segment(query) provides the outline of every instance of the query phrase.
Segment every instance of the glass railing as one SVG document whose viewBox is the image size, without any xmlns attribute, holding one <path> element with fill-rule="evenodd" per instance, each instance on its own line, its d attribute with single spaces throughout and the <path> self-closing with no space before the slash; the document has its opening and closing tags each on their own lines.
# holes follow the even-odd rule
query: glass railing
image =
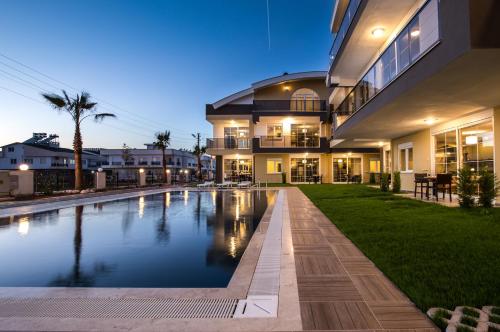
<svg viewBox="0 0 500 332">
<path fill-rule="evenodd" d="M 245 138 L 238 138 L 231 136 L 232 137 L 218 138 L 207 138 L 207 148 L 210 149 L 249 149 L 252 147 L 251 142 L 251 138 L 243 137 Z"/>
<path fill-rule="evenodd" d="M 335 127 L 340 126 L 339 122 L 343 123 L 350 116 L 356 112 L 401 74 L 420 59 L 420 57 L 433 47 L 439 40 L 438 0 L 430 0 L 425 4 L 390 44 L 382 54 L 334 111 L 336 120 Z"/>
<path fill-rule="evenodd" d="M 347 8 L 343 18 L 339 29 L 336 35 L 329 54 L 330 58 L 330 64 L 332 64 L 336 57 L 338 53 L 353 19 L 359 7 L 361 0 L 351 0 Z"/>
<path fill-rule="evenodd" d="M 310 133 L 306 134 L 302 134 L 298 136 L 258 136 L 259 140 L 259 144 L 261 148 L 305 148 L 309 147 L 312 148 L 316 147 L 320 147 L 320 140 L 319 133 Z"/>
</svg>

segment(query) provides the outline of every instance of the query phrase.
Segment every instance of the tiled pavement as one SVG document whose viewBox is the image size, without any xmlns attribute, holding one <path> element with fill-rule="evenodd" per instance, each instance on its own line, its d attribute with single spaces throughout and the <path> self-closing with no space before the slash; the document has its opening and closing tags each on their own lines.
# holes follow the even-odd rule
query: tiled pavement
<svg viewBox="0 0 500 332">
<path fill-rule="evenodd" d="M 288 198 L 300 304 L 303 330 L 357 330 L 361 331 L 372 330 L 400 330 L 420 332 L 437 331 L 435 327 L 425 315 L 415 307 L 413 303 L 379 271 L 371 261 L 346 237 L 330 221 L 298 188 L 288 188 Z"/>
</svg>

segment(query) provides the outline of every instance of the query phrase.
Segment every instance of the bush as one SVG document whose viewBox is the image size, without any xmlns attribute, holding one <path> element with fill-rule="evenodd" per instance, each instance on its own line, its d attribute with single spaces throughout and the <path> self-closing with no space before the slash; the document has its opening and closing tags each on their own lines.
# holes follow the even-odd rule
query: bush
<svg viewBox="0 0 500 332">
<path fill-rule="evenodd" d="M 472 173 L 469 166 L 463 166 L 458 172 L 457 195 L 458 193 L 460 207 L 465 208 L 469 208 L 474 206 L 475 182 L 472 177 Z"/>
<path fill-rule="evenodd" d="M 492 208 L 492 203 L 496 196 L 498 191 L 497 186 L 497 182 L 495 174 L 493 172 L 489 172 L 487 167 L 485 167 L 480 170 L 479 175 L 478 183 L 479 187 L 479 198 L 478 200 L 480 205 L 486 208 Z"/>
<path fill-rule="evenodd" d="M 369 178 L 369 183 L 371 184 L 375 184 L 376 182 L 375 173 L 370 173 Z"/>
<path fill-rule="evenodd" d="M 389 173 L 382 173 L 381 176 L 380 183 L 380 187 L 381 191 L 385 192 L 389 191 Z"/>
<path fill-rule="evenodd" d="M 281 172 L 282 178 L 282 183 L 285 184 L 286 182 L 286 174 L 284 171 L 282 174 Z"/>
<path fill-rule="evenodd" d="M 392 191 L 395 193 L 399 193 L 401 189 L 401 180 L 400 173 L 399 171 L 395 171 L 393 174 Z"/>
</svg>

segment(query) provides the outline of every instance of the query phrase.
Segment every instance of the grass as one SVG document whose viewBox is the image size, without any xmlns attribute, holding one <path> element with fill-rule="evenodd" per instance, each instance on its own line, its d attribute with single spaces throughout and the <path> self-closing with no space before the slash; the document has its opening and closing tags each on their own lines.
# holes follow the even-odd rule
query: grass
<svg viewBox="0 0 500 332">
<path fill-rule="evenodd" d="M 472 328 L 464 326 L 457 326 L 456 331 L 459 332 L 474 332 L 474 330 Z"/>
<path fill-rule="evenodd" d="M 500 303 L 500 294 L 498 288 L 500 277 L 500 209 L 494 209 L 487 213 L 477 209 L 467 210 L 446 207 L 404 198 L 362 185 L 300 185 L 299 187 L 332 221 L 348 237 L 423 311 L 433 307 L 440 307 L 452 309 L 460 305 L 475 307 Z"/>
<path fill-rule="evenodd" d="M 295 186 L 295 185 L 288 183 L 268 183 L 267 186 L 270 187 L 290 187 Z M 265 183 L 261 183 L 261 186 L 265 186 Z"/>
<path fill-rule="evenodd" d="M 465 306 L 462 310 L 462 313 L 469 316 L 477 318 L 481 317 L 480 316 L 479 312 L 476 311 L 476 310 L 466 307 Z"/>
<path fill-rule="evenodd" d="M 500 316 L 498 315 L 489 315 L 489 321 L 496 324 L 500 324 Z"/>
<path fill-rule="evenodd" d="M 437 310 L 432 318 L 433 322 L 443 331 L 445 331 L 448 325 L 448 323 L 443 319 L 447 319 L 447 320 L 451 319 L 452 315 L 448 312 L 444 310 L 440 309 L 438 310 Z"/>
<path fill-rule="evenodd" d="M 473 327 L 477 327 L 478 323 L 474 318 L 471 318 L 466 316 L 462 316 L 461 320 L 460 318 L 460 323 Z"/>
</svg>

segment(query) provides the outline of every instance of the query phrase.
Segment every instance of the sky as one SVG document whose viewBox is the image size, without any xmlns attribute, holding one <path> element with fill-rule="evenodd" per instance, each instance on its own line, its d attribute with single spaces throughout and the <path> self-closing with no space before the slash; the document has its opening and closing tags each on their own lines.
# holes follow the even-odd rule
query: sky
<svg viewBox="0 0 500 332">
<path fill-rule="evenodd" d="M 194 143 L 191 133 L 201 132 L 203 138 L 211 137 L 211 126 L 205 119 L 205 104 L 214 102 L 230 94 L 249 87 L 250 83 L 285 73 L 328 69 L 328 52 L 333 39 L 328 30 L 334 0 L 269 0 L 270 45 L 269 49 L 266 0 L 134 0 L 0 0 L 0 146 L 28 139 L 34 131 L 59 134 L 62 147 L 71 147 L 74 128 L 69 115 L 55 111 L 40 97 L 42 92 L 60 93 L 63 88 L 71 95 L 86 90 L 98 104 L 98 111 L 117 114 L 117 119 L 106 119 L 103 123 L 85 122 L 82 128 L 84 147 L 119 148 L 125 143 L 131 147 L 138 148 L 153 140 L 155 131 L 171 130 L 172 147 L 190 149 Z"/>
</svg>

